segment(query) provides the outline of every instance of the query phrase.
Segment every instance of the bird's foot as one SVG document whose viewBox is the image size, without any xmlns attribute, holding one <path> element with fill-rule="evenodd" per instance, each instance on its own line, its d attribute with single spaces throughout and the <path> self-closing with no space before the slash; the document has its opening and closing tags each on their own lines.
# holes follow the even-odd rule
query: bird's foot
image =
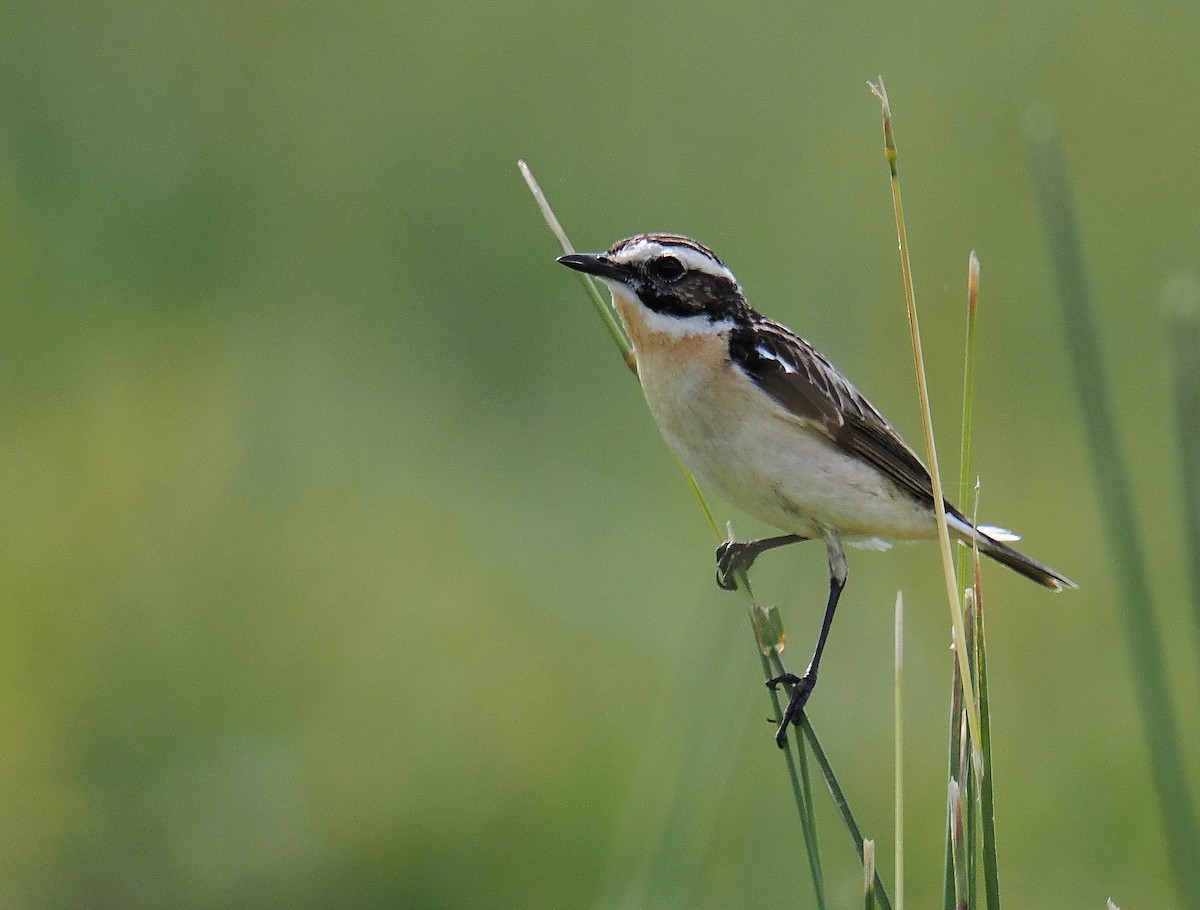
<svg viewBox="0 0 1200 910">
<path fill-rule="evenodd" d="M 815 686 L 817 677 L 815 672 L 810 668 L 802 677 L 791 673 L 786 673 L 766 681 L 766 685 L 774 691 L 780 684 L 791 685 L 792 689 L 789 701 L 778 726 L 775 739 L 780 749 L 787 748 L 787 730 L 790 725 L 798 725 L 803 714 L 805 706 Z"/>
<path fill-rule="evenodd" d="M 730 536 L 716 548 L 717 573 L 716 578 L 718 586 L 725 590 L 736 590 L 738 586 L 734 575 L 741 571 L 748 571 L 760 555 L 769 550 L 801 541 L 807 538 L 796 534 L 789 534 L 756 540 L 742 541 L 734 539 L 730 530 Z"/>
<path fill-rule="evenodd" d="M 740 541 L 729 537 L 716 548 L 715 556 L 717 565 L 716 580 L 718 587 L 727 591 L 735 591 L 738 587 L 735 575 L 740 570 L 748 571 L 761 552 L 760 541 Z"/>
</svg>

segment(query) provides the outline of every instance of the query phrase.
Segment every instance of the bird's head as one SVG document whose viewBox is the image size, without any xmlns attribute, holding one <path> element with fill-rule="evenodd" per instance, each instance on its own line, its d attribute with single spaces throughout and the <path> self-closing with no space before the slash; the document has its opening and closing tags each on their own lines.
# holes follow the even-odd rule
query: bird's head
<svg viewBox="0 0 1200 910">
<path fill-rule="evenodd" d="M 748 308 L 734 275 L 710 249 L 686 237 L 669 234 L 641 234 L 618 242 L 604 253 L 592 254 L 573 253 L 559 257 L 557 261 L 573 269 L 596 276 L 605 282 L 616 299 L 643 306 L 660 315 L 682 320 L 702 320 L 708 323 L 745 318 Z"/>
</svg>

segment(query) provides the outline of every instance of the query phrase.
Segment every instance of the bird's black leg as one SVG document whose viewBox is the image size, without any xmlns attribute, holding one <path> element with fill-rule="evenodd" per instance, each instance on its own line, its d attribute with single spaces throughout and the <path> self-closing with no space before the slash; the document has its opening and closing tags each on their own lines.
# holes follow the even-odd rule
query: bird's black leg
<svg viewBox="0 0 1200 910">
<path fill-rule="evenodd" d="M 748 541 L 739 541 L 731 538 L 722 542 L 716 550 L 717 573 L 716 578 L 718 586 L 724 590 L 734 591 L 738 588 L 733 574 L 740 569 L 748 570 L 761 554 L 771 549 L 807 540 L 808 538 L 794 534 Z"/>
<path fill-rule="evenodd" d="M 789 702 L 777 729 L 776 741 L 779 748 L 786 748 L 788 726 L 797 723 L 816 684 L 818 667 L 841 593 L 844 588 L 848 575 L 845 553 L 835 532 L 826 530 L 825 535 L 829 562 L 830 578 L 830 590 L 819 639 L 807 669 L 802 676 L 786 673 L 767 681 L 768 687 L 775 689 L 781 684 L 790 684 L 792 688 Z"/>
</svg>

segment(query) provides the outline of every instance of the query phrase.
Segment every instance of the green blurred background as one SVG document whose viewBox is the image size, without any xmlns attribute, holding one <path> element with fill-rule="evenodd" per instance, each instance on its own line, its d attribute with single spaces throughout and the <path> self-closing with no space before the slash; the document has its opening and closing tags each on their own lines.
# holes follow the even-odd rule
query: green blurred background
<svg viewBox="0 0 1200 910">
<path fill-rule="evenodd" d="M 1200 778 L 1200 700 L 1165 365 L 1162 286 L 1197 265 L 1198 9 L 1194 4 L 607 4 L 25 3 L 0 11 L 0 470 L 0 905 L 15 907 L 811 907 L 813 891 L 741 601 L 714 588 L 711 535 L 628 375 L 539 218 L 515 166 L 527 157 L 580 248 L 601 248 L 637 230 L 685 231 L 714 247 L 738 274 L 753 303 L 823 348 L 912 440 L 921 441 L 877 107 L 864 82 L 882 71 L 892 96 L 937 424 L 954 481 L 967 252 L 979 249 L 984 279 L 976 447 L 986 519 L 1022 530 L 1027 550 L 1079 580 L 1083 590 L 1055 597 L 1000 569 L 987 569 L 1002 890 L 1015 907 L 1183 906 L 1170 881 L 1095 495 L 1025 159 L 1022 121 L 1030 104 L 1052 103 L 1061 117 L 1107 342 L 1193 781 Z M 891 603 L 902 588 L 908 605 L 908 900 L 931 907 L 940 891 L 949 666 L 947 610 L 934 546 L 851 554 L 851 578 L 811 713 L 891 881 Z M 757 572 L 759 595 L 781 605 L 800 663 L 816 632 L 826 581 L 822 552 L 801 548 L 767 558 Z M 850 906 L 861 882 L 847 836 L 818 792 L 827 875 L 838 906 Z"/>
</svg>

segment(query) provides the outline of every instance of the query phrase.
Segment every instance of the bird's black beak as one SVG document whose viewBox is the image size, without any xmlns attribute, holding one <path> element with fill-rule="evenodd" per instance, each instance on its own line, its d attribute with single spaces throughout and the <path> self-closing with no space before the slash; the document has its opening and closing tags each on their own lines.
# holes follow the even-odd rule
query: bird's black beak
<svg viewBox="0 0 1200 910">
<path fill-rule="evenodd" d="M 629 273 L 626 267 L 613 261 L 603 254 L 589 254 L 573 253 L 558 257 L 557 262 L 575 270 L 600 277 L 621 281 L 628 281 Z"/>
</svg>

